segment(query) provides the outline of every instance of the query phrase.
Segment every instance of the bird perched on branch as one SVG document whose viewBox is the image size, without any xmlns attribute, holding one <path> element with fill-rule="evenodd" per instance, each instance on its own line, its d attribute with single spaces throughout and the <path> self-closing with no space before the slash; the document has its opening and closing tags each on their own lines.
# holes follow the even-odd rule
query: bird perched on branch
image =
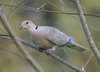
<svg viewBox="0 0 100 72">
<path fill-rule="evenodd" d="M 49 26 L 38 26 L 34 24 L 31 20 L 26 20 L 24 21 L 23 21 L 20 28 L 23 29 L 25 29 L 30 33 L 31 39 L 34 43 L 39 49 L 41 51 L 47 50 L 48 51 L 55 50 L 56 47 L 65 46 L 69 47 L 70 48 L 75 48 L 77 50 L 83 51 L 88 49 L 83 46 L 77 43 L 73 40 L 73 38 L 62 32 L 56 28 Z"/>
</svg>

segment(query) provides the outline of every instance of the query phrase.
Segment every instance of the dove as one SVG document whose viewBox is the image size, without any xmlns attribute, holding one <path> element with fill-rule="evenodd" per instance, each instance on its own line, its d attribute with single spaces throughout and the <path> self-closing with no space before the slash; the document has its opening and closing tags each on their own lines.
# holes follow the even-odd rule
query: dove
<svg viewBox="0 0 100 72">
<path fill-rule="evenodd" d="M 20 28 L 21 29 L 25 29 L 29 32 L 30 36 L 30 38 L 34 44 L 38 47 L 41 52 L 45 50 L 49 51 L 50 50 L 55 50 L 56 47 L 59 47 L 66 46 L 70 48 L 77 49 L 75 50 L 84 51 L 88 49 L 83 46 L 79 44 L 74 41 L 73 37 L 70 36 L 66 34 L 58 29 L 54 27 L 48 26 L 38 26 L 35 24 L 30 20 L 26 20 L 22 22 Z"/>
</svg>

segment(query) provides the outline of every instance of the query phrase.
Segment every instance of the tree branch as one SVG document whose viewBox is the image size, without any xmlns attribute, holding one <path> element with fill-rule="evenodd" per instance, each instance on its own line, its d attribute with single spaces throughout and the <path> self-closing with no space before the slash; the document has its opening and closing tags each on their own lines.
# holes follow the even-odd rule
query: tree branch
<svg viewBox="0 0 100 72">
<path fill-rule="evenodd" d="M 10 24 L 9 24 L 5 15 L 2 10 L 2 8 L 0 8 L 0 19 L 2 23 L 2 24 L 8 33 L 11 38 L 15 43 L 17 47 L 19 50 L 20 51 L 22 52 L 27 60 L 31 62 L 32 66 L 36 69 L 37 72 L 45 72 L 43 70 L 36 61 L 24 48 L 20 42 L 17 38 L 15 34 L 10 26 Z"/>
<path fill-rule="evenodd" d="M 95 44 L 91 35 L 91 32 L 89 30 L 86 19 L 84 15 L 84 13 L 80 4 L 80 1 L 78 0 L 73 0 L 75 3 L 77 8 L 77 12 L 78 11 L 81 23 L 86 36 L 91 49 L 96 57 L 98 63 L 100 64 L 100 54 L 98 49 Z"/>
<path fill-rule="evenodd" d="M 70 68 L 75 70 L 79 72 L 81 72 L 81 69 L 75 66 L 74 66 L 61 58 L 58 56 L 52 53 L 48 53 L 48 55 L 62 63 Z M 39 47 L 33 46 L 33 44 L 27 42 L 21 39 L 19 39 L 21 42 L 22 43 L 27 46 L 28 46 L 37 50 L 38 48 Z M 44 53 L 46 54 L 45 51 Z"/>
<path fill-rule="evenodd" d="M 26 7 L 16 5 L 12 5 L 4 3 L 0 3 L 1 6 L 4 6 L 17 8 L 28 10 L 35 11 L 37 9 L 29 7 L 28 6 Z M 60 11 L 55 11 L 43 10 L 39 11 L 42 12 L 53 13 L 58 14 L 62 14 L 75 15 L 79 15 L 79 13 L 70 12 Z M 100 17 L 100 14 L 95 14 L 97 13 L 92 14 L 84 13 L 85 16 L 91 16 Z"/>
<path fill-rule="evenodd" d="M 0 34 L 0 36 L 8 36 L 8 34 Z"/>
<path fill-rule="evenodd" d="M 75 66 L 64 60 L 60 57 L 52 53 L 49 53 L 48 56 L 50 56 L 58 61 L 63 64 L 74 70 L 78 72 L 81 72 L 81 68 L 79 68 Z M 17 38 L 21 43 L 31 48 L 35 48 L 33 49 L 38 50 L 38 47 L 35 46 L 31 43 L 25 41 L 19 38 Z M 11 41 L 11 40 L 7 38 L 3 38 L 0 40 L 4 40 L 3 39 L 8 41 L 11 42 L 15 43 L 14 42 L 13 40 Z M 44 53 L 46 54 L 45 51 Z"/>
<path fill-rule="evenodd" d="M 53 13 L 58 14 L 62 14 L 75 15 L 79 15 L 79 13 L 70 12 L 60 11 L 55 11 L 45 10 L 41 10 L 41 12 Z M 84 13 L 85 16 L 91 16 L 100 17 L 100 14 L 90 14 Z"/>
</svg>

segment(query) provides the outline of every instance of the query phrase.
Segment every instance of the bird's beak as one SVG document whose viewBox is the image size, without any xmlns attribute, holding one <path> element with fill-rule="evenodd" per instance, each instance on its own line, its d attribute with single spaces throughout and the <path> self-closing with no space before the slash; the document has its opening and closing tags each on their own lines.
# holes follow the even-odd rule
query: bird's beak
<svg viewBox="0 0 100 72">
<path fill-rule="evenodd" d="M 19 28 L 19 30 L 22 30 L 23 29 L 23 25 L 22 24 Z"/>
</svg>

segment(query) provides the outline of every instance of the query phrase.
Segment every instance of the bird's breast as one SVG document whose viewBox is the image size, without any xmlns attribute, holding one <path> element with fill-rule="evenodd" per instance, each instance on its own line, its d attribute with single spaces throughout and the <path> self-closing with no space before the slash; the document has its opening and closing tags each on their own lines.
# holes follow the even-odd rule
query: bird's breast
<svg viewBox="0 0 100 72">
<path fill-rule="evenodd" d="M 52 48 L 53 44 L 51 43 L 44 37 L 34 33 L 35 34 L 32 34 L 31 38 L 34 43 L 39 47 L 45 49 Z"/>
</svg>

